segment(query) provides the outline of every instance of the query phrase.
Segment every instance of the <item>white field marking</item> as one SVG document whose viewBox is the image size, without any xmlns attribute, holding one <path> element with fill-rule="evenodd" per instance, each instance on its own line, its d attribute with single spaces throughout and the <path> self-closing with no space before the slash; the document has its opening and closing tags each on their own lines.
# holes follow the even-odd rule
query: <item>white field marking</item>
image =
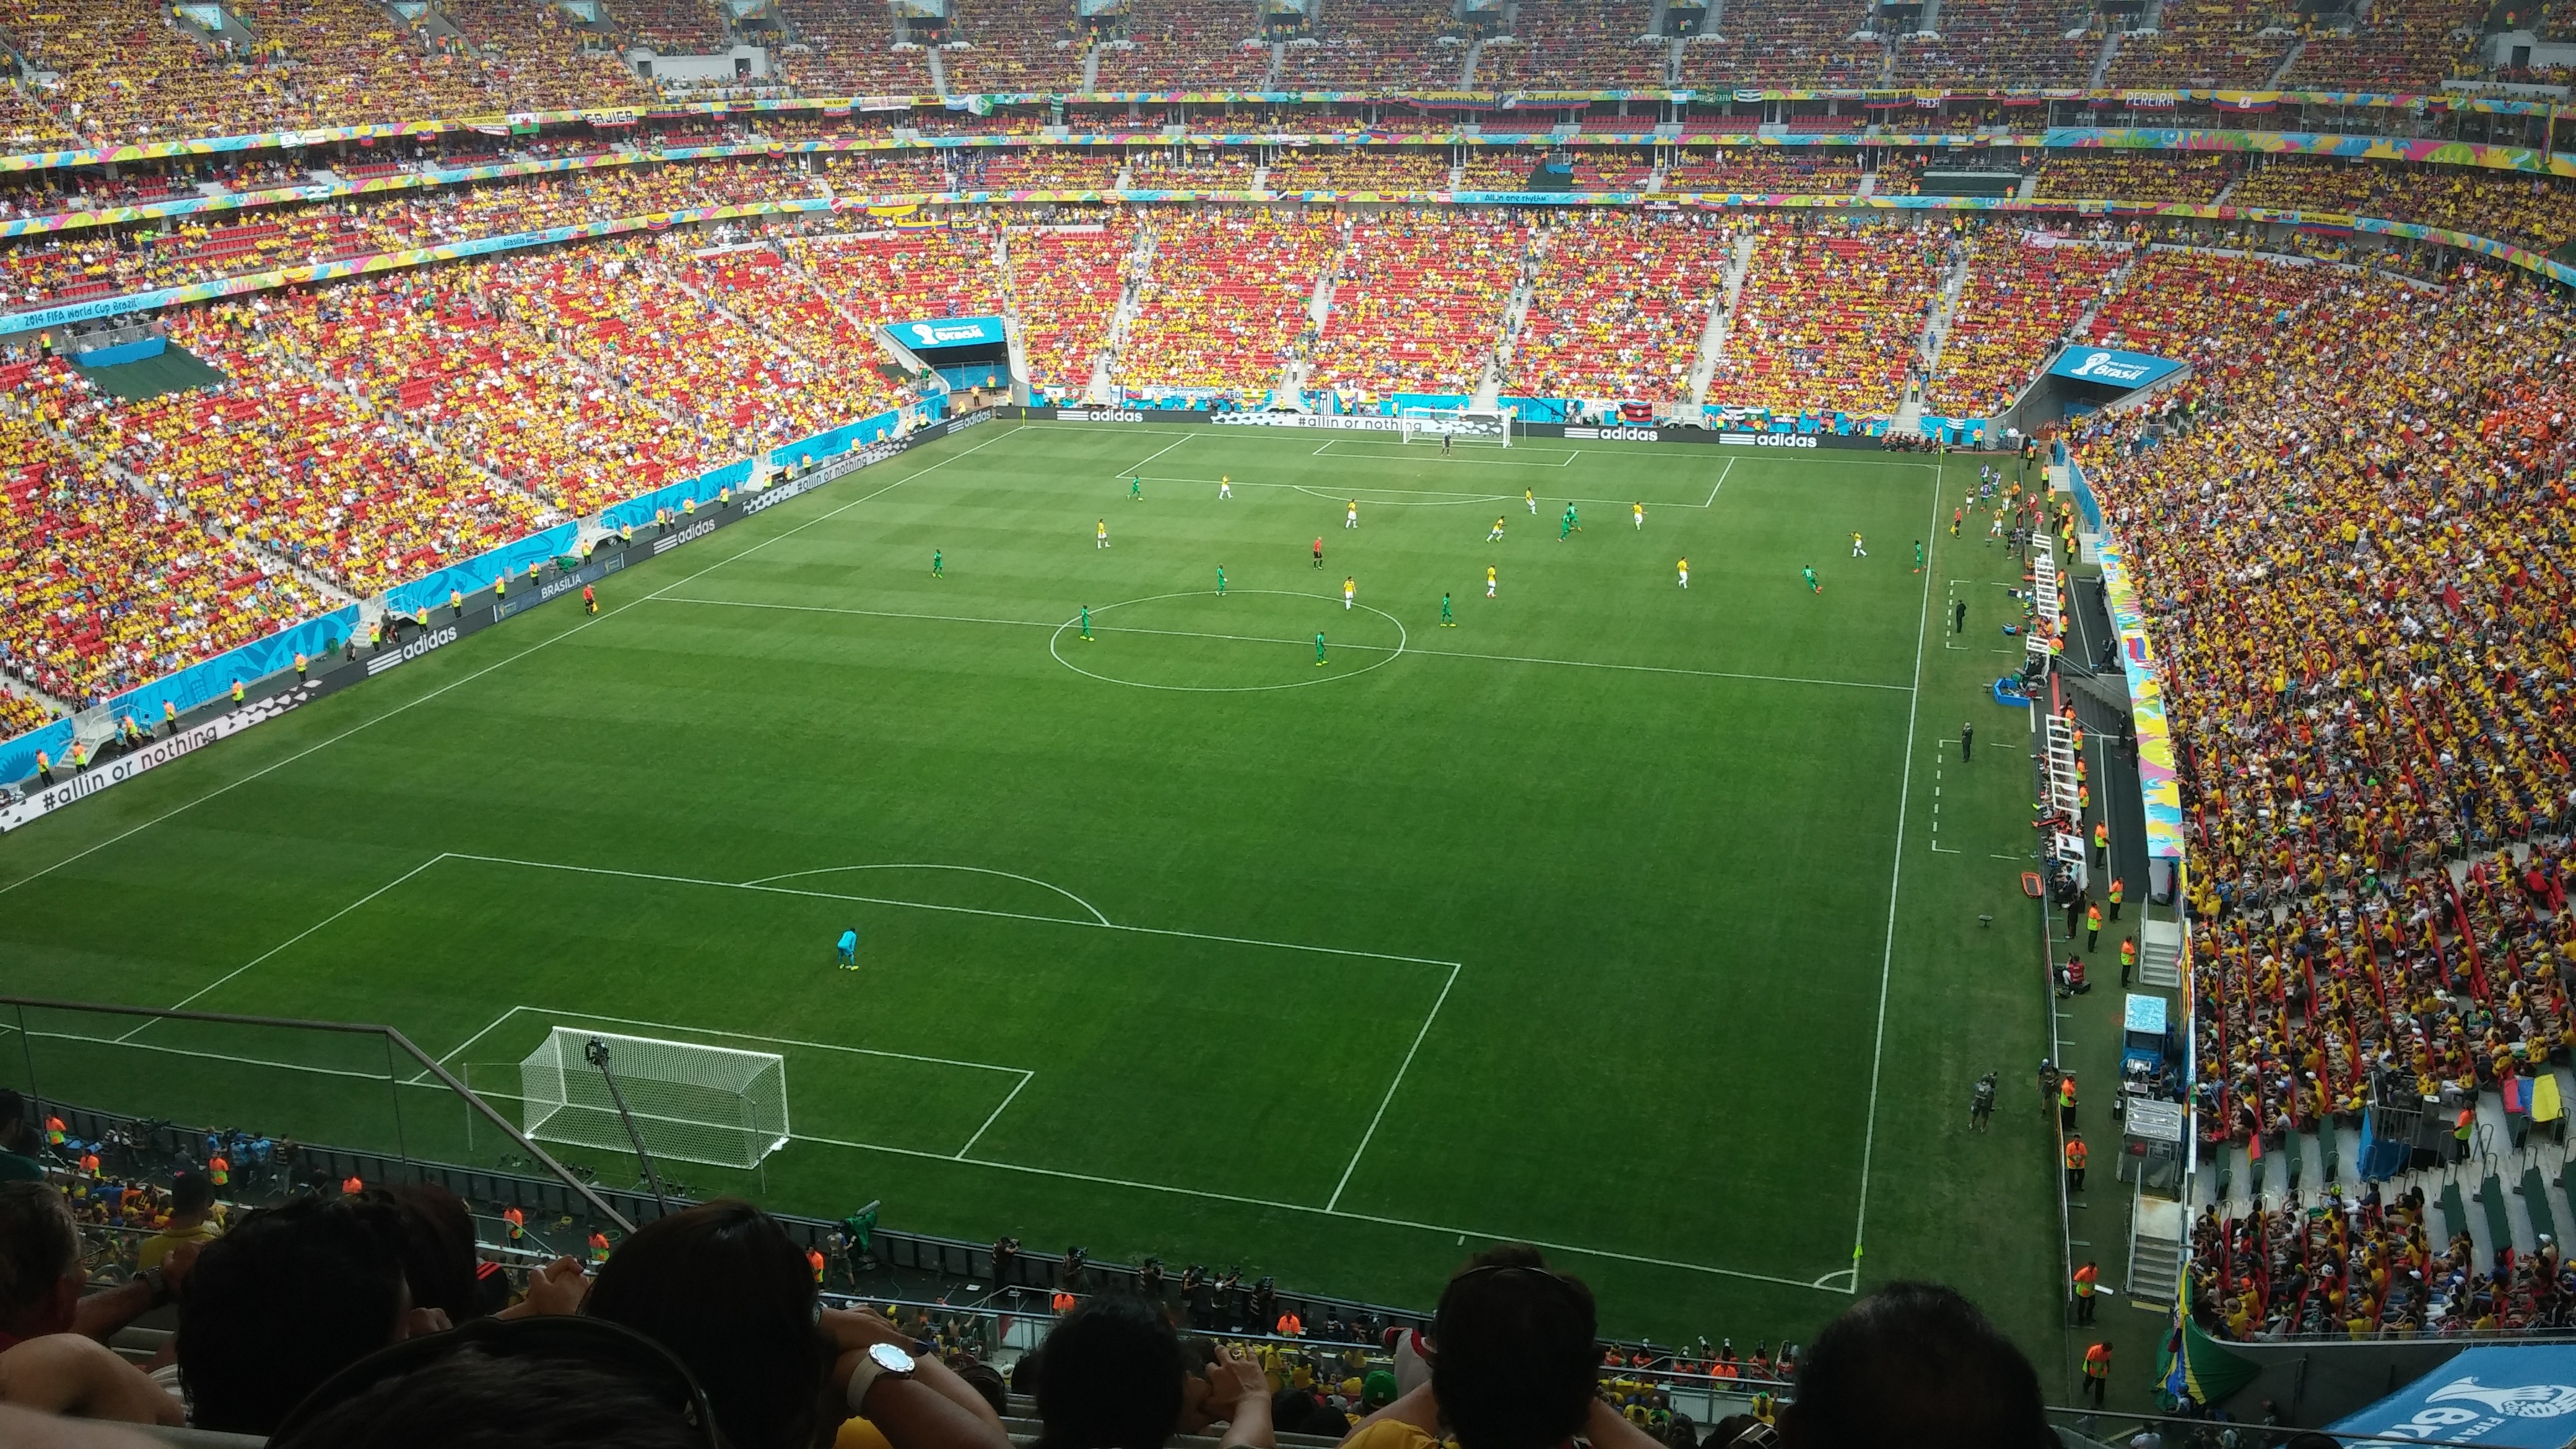
<svg viewBox="0 0 2576 1449">
<path fill-rule="evenodd" d="M 1648 673 L 1899 692 L 1911 692 L 1911 685 L 1660 666 L 1442 650 L 1406 645 L 1402 651 L 1408 655 Z M 784 604 L 657 594 L 653 599 L 666 603 L 981 624 L 1009 627 L 1060 629 L 1065 626 L 1052 622 L 860 609 L 835 606 Z M 1237 636 L 1098 625 L 1095 633 L 1126 633 L 1271 643 L 1294 643 L 1307 641 L 1258 639 Z M 1364 651 L 1384 651 L 1388 646 L 1345 644 L 1332 647 Z M 1297 591 L 1235 590 L 1240 593 Z M 1332 596 L 1304 596 L 1328 600 Z"/>
<path fill-rule="evenodd" d="M 1703 509 L 1711 507 L 1726 478 L 1731 472 L 1734 462 L 1738 460 L 1730 456 L 1726 462 L 1717 480 L 1713 483 L 1709 498 L 1700 505 Z"/>
<path fill-rule="evenodd" d="M 0 884 L 0 894 L 7 893 L 240 786 L 254 781 L 364 730 L 592 627 L 639 603 L 648 602 L 723 565 L 859 505 L 1022 430 L 1027 424 L 1017 423 L 1007 431 L 946 457 L 740 552 L 712 562 L 643 598 L 629 600 L 519 651 L 430 690 L 285 757 L 6 884 Z"/>
<path fill-rule="evenodd" d="M 552 1017 L 564 1022 L 602 1022 L 704 1036 L 713 1036 L 785 1046 L 1027 1076 L 1035 1075 L 1031 1070 L 1000 1064 L 819 1042 L 588 1012 L 564 1011 L 538 1005 L 516 1005 L 438 1059 L 441 1065 L 448 1064 L 485 1036 L 521 1014 Z"/>
<path fill-rule="evenodd" d="M 1101 930 L 1212 941 L 1323 954 L 1455 968 L 1460 962 L 1399 954 L 1115 923 L 1102 925 L 1071 918 L 768 885 L 724 881 L 457 852 L 446 857 L 527 868 L 777 894 L 810 899 L 832 900 L 1070 926 L 1087 930 Z"/>
<path fill-rule="evenodd" d="M 1459 968 L 1453 967 L 1440 992 L 1413 1040 L 1357 1149 L 1352 1156 L 1326 1205 L 1327 1212 L 1334 1209 L 1400 1087 L 1413 1059 L 1437 1016 L 1457 978 Z"/>
<path fill-rule="evenodd" d="M 1262 488 L 1301 492 L 1337 503 L 1355 498 L 1378 507 L 1431 506 L 1520 502 L 1518 496 L 1459 493 L 1433 489 L 1398 489 L 1348 486 L 1339 490 L 1319 489 L 1311 485 L 1232 480 L 1231 486 L 1237 490 Z M 1638 500 L 1632 496 L 1619 498 L 1551 495 L 1551 504 L 1559 498 L 1578 504 L 1624 507 Z M 1148 477 L 1143 481 L 1213 487 L 1219 480 L 1173 477 Z M 1710 505 L 1706 502 L 1648 500 L 1652 508 L 1704 509 Z M 1383 495 L 1415 494 L 1425 501 L 1413 501 Z"/>
<path fill-rule="evenodd" d="M 1865 1238 L 1866 1209 L 1881 1069 L 1903 851 L 1903 836 L 1909 802 L 1913 751 L 1905 750 L 1894 854 L 1873 1051 L 1870 1095 L 1866 1114 L 1853 1254 L 1849 1291 L 1856 1293 Z M 1928 619 L 1930 575 L 1925 575 L 1918 604 L 1918 634 L 1906 737 L 1915 738 L 1918 726 L 1920 677 Z M 1932 473 L 1931 512 L 1936 528 L 1943 469 L 1937 464 L 1923 465 Z"/>
<path fill-rule="evenodd" d="M 1122 471 L 1113 476 L 1124 479 L 1139 476 L 1143 467 L 1197 437 L 1206 436 L 1198 433 L 1185 433 L 1179 439 L 1145 458 L 1130 469 Z"/>
<path fill-rule="evenodd" d="M 1423 648 L 1409 650 L 1412 655 L 1568 667 L 1575 667 L 1792 684 L 1912 693 L 1915 686 L 1870 682 L 1672 667 L 1480 653 Z"/>
<path fill-rule="evenodd" d="M 1568 468 L 1580 453 L 1579 449 L 1555 455 L 1559 461 L 1547 462 L 1507 459 L 1429 455 L 1432 460 L 1442 465 L 1471 464 L 1541 468 Z M 1399 443 L 1400 453 L 1366 452 L 1355 454 L 1344 452 L 1328 454 L 1337 458 L 1359 458 L 1392 461 L 1407 458 L 1422 462 L 1426 456 Z M 1337 443 L 1348 443 L 1350 439 L 1329 439 L 1314 450 L 1312 456 L 1328 456 L 1327 451 Z"/>
<path fill-rule="evenodd" d="M 81 1042 L 204 1060 L 208 1060 L 334 1077 L 395 1084 L 390 1075 L 299 1063 L 279 1062 L 224 1053 L 175 1048 L 152 1043 L 66 1032 L 27 1031 L 23 1034 L 29 1038 Z M 15 1027 L 0 1028 L 0 1034 L 18 1034 Z"/>
<path fill-rule="evenodd" d="M 1554 1251 L 1804 1289 L 1819 1289 L 1831 1278 L 1806 1281 L 1760 1273 L 1548 1241 L 1521 1235 L 1353 1212 L 1300 1203 L 970 1157 L 959 1158 L 923 1150 L 792 1133 L 794 1141 L 975 1166 L 1062 1180 L 1147 1191 L 1205 1200 L 1391 1226 L 1438 1234 L 1527 1243 Z"/>
<path fill-rule="evenodd" d="M 1381 652 L 1385 656 L 1358 669 L 1276 684 L 1240 686 L 1180 686 L 1119 679 L 1087 670 L 1064 657 L 1057 649 L 1066 630 L 1077 628 L 1078 618 L 1069 618 L 1057 626 L 1048 643 L 1050 656 L 1071 671 L 1102 682 L 1169 692 L 1264 692 L 1309 686 L 1353 678 L 1384 666 L 1404 653 L 1410 636 L 1400 619 L 1371 605 L 1357 605 L 1397 626 L 1400 642 L 1390 651 L 1381 646 L 1344 645 L 1362 652 Z M 1169 630 L 1130 629 L 1115 630 L 1103 625 L 1096 633 L 1114 632 L 1274 644 L 1303 644 L 1308 641 Z M 1177 593 L 1111 602 L 1089 612 L 1097 614 L 1129 604 L 1148 603 L 1176 597 L 1216 597 L 1214 591 L 1185 591 Z M 1316 599 L 1329 602 L 1329 597 L 1284 590 L 1237 590 L 1241 594 L 1259 594 Z"/>
<path fill-rule="evenodd" d="M 316 922 L 298 933 L 173 1004 L 171 1010 L 183 1009 L 255 967 L 325 927 L 401 885 L 438 862 L 444 856 L 433 856 L 394 879 Z M 116 1039 L 120 1043 L 127 1042 L 160 1019 L 152 1017 Z"/>
<path fill-rule="evenodd" d="M 956 1160 L 966 1160 L 967 1154 L 1033 1078 L 1034 1072 L 1023 1072 L 1021 1079 L 1002 1100 L 955 1155 Z"/>
<path fill-rule="evenodd" d="M 1044 880 L 1010 871 L 979 867 L 931 863 L 880 863 L 827 867 L 778 874 L 755 879 L 744 884 L 757 885 L 806 876 L 849 871 L 882 870 L 940 870 L 975 873 L 1017 880 L 1044 888 L 1062 896 L 1089 912 L 1098 925 L 1112 925 L 1106 916 L 1089 902 L 1071 892 Z"/>
</svg>

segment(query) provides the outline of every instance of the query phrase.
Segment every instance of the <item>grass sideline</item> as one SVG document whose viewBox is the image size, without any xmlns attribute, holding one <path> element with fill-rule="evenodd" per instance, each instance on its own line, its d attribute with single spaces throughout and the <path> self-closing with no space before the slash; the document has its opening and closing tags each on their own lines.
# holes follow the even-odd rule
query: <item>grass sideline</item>
<svg viewBox="0 0 2576 1449">
<path fill-rule="evenodd" d="M 2056 1352 L 2053 1141 L 2036 1109 L 1966 1134 L 1968 1084 L 2038 1060 L 2046 1010 L 2020 934 L 1977 926 L 2015 907 L 2027 784 L 2020 718 L 1985 701 L 2014 568 L 1994 548 L 1937 529 L 1976 465 L 1873 454 L 1784 455 L 1592 442 L 1458 451 L 1272 430 L 1033 424 L 946 439 L 615 577 L 598 618 L 543 609 L 0 841 L 0 982 L 23 993 L 394 1023 L 489 1086 L 555 1021 L 670 1023 L 647 1033 L 784 1042 L 797 1141 L 754 1176 L 681 1165 L 688 1182 L 826 1214 L 880 1196 L 897 1227 L 1245 1264 L 1314 1290 L 1421 1303 L 1477 1237 L 1556 1244 L 1623 1333 L 1806 1338 L 1860 1282 L 1933 1275 L 1970 1287 L 2035 1354 Z M 310 1045 L 172 1025 L 134 1035 L 56 1022 L 0 1074 L 110 1105 L 240 1120 L 316 1138 L 397 1131 L 414 1151 L 466 1150 L 461 1126 Z M 1989 741 L 1974 770 L 1933 778 L 1964 714 Z M 828 943 L 848 921 L 862 928 L 864 971 L 832 970 Z M 1973 632 L 1952 640 L 1935 614 L 1967 596 Z"/>
</svg>

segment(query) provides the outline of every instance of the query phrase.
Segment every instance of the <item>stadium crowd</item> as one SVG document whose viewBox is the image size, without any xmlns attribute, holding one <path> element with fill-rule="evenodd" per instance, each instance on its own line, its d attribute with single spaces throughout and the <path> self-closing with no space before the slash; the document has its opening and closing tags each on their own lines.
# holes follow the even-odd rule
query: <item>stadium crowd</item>
<svg viewBox="0 0 2576 1449">
<path fill-rule="evenodd" d="M 1737 302 L 1734 323 L 1710 389 L 1710 401 L 1816 417 L 1892 418 L 1919 372 L 1921 338 L 1952 260 L 1947 230 L 1911 226 L 1787 221 L 1764 223 L 1756 232 L 1752 263 Z"/>
<path fill-rule="evenodd" d="M 2003 414 L 2044 365 L 2057 345 L 2072 339 L 2085 307 L 2107 296 L 2113 276 L 2127 258 L 2126 248 L 2059 243 L 2058 237 L 1987 229 L 1968 234 L 1969 268 L 1966 283 L 1950 314 L 1936 369 L 1924 391 L 1925 411 L 1943 417 L 1985 417 Z"/>
<path fill-rule="evenodd" d="M 2576 188 L 2554 178 L 2462 168 L 2409 169 L 2335 161 L 2279 159 L 2258 168 L 2237 185 L 2231 205 L 2338 213 L 2415 221 L 2549 252 L 2576 239 Z"/>
<path fill-rule="evenodd" d="M 1429 208 L 1357 218 L 1349 225 L 1334 279 L 1334 296 L 1308 371 L 1308 386 L 1341 393 L 1363 406 L 1391 393 L 1473 394 L 1483 380 L 1501 332 L 1503 307 L 1521 269 L 1531 233 L 1523 217 Z"/>
<path fill-rule="evenodd" d="M 1337 230 L 1324 214 L 1266 209 L 1255 212 L 1179 214 L 1160 219 L 1151 267 L 1142 280 L 1135 321 L 1118 360 L 1118 381 L 1135 387 L 1219 391 L 1253 399 L 1275 386 L 1292 347 L 1309 328 L 1309 308 L 1316 285 L 1336 246 Z"/>
<path fill-rule="evenodd" d="M 2201 1118 L 2214 1141 L 2239 1143 L 2352 1117 L 2381 1073 L 2428 1097 L 2500 1088 L 2576 1040 L 2563 971 L 2576 956 L 2576 917 L 2563 908 L 2576 775 L 2561 752 L 2570 579 L 2562 515 L 2576 448 L 2563 358 L 2576 336 L 2564 299 L 2491 273 L 2466 268 L 2441 292 L 2376 274 L 2297 266 L 2255 304 L 2217 311 L 2204 301 L 2172 335 L 2197 372 L 2154 416 L 2101 421 L 2078 438 L 2080 453 L 2133 557 L 2160 656 L 2167 661 L 2193 848 Z M 2149 261 L 2211 272 L 2203 298 L 2242 288 L 2241 261 L 2162 253 Z"/>
<path fill-rule="evenodd" d="M 1696 217 L 1586 208 L 1561 217 L 1543 233 L 1528 314 L 1508 369 L 1509 391 L 1520 396 L 1684 400 L 1711 308 L 1719 299 L 1733 240 L 1733 229 Z"/>
<path fill-rule="evenodd" d="M 627 1232 L 593 1231 L 586 1256 L 543 1256 L 512 1205 L 494 1205 L 488 1240 L 473 1205 L 436 1183 L 302 1182 L 298 1146 L 210 1134 L 203 1162 L 131 1173 L 109 1166 L 12 1091 L 0 1096 L 0 1433 L 21 1441 L 137 1449 L 118 1423 L 258 1436 L 280 1449 L 466 1443 L 586 1449 L 806 1449 L 827 1442 L 853 1449 L 1157 1449 L 1179 1435 L 1208 1435 L 1226 1449 L 1274 1449 L 1290 1433 L 1372 1449 L 1530 1449 L 1580 1436 L 1597 1449 L 1699 1449 L 1702 1427 L 1673 1408 L 1661 1370 L 1739 1385 L 1705 1442 L 1817 1449 L 1900 1436 L 1909 1442 L 2043 1449 L 2054 1444 L 2033 1364 L 1966 1299 L 1932 1283 L 1891 1282 L 1860 1298 L 1804 1349 L 1684 1362 L 1606 1342 L 1591 1287 L 1528 1245 L 1488 1246 L 1455 1269 L 1421 1330 L 1366 1314 L 1304 1328 L 1266 1281 L 1217 1293 L 1195 1267 L 1173 1283 L 1156 1263 L 1107 1283 L 1090 1278 L 1077 1248 L 1057 1268 L 1035 1347 L 1005 1346 L 977 1313 L 855 1300 L 825 1290 L 829 1256 L 755 1205 L 731 1198 L 675 1207 Z M 136 1323 L 172 1325 L 144 1363 L 108 1343 Z M 255 1194 L 223 1154 L 265 1150 Z M 1017 1282 L 1016 1242 L 996 1243 L 994 1278 Z"/>
</svg>

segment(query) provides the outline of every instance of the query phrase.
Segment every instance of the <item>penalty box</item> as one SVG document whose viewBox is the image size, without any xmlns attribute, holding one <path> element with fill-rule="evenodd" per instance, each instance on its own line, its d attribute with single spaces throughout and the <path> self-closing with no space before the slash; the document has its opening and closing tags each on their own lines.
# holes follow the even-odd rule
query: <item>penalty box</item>
<svg viewBox="0 0 2576 1449">
<path fill-rule="evenodd" d="M 1332 1197 L 1456 968 L 1453 962 L 1116 923 L 1045 881 L 953 865 L 834 865 L 758 881 L 447 853 L 403 883 L 308 934 L 202 1004 L 210 1008 L 391 1021 L 517 1120 L 518 1066 L 559 1025 L 773 1053 L 783 1056 L 793 1138 L 769 1166 L 837 1144 L 1127 1179 L 1320 1207 Z M 833 943 L 850 926 L 861 933 L 856 970 L 839 969 Z"/>
</svg>

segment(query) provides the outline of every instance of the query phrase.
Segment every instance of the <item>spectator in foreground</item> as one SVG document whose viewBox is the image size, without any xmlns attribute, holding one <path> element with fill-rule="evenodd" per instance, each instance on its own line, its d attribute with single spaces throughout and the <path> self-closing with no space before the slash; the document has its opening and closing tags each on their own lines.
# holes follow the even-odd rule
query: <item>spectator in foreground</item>
<svg viewBox="0 0 2576 1449">
<path fill-rule="evenodd" d="M 86 1283 L 77 1228 L 60 1193 L 41 1181 L 0 1183 L 0 1403 L 48 1413 L 173 1425 L 181 1421 L 180 1405 L 81 1325 L 82 1290 Z M 125 1321 L 94 1324 L 102 1338 Z"/>
<path fill-rule="evenodd" d="M 201 1251 L 181 1302 L 176 1357 L 196 1428 L 250 1434 L 269 1434 L 308 1393 L 339 1370 L 387 1344 L 449 1327 L 441 1310 L 414 1307 L 404 1271 L 404 1227 L 398 1209 L 380 1196 L 308 1197 L 252 1213 Z"/>
<path fill-rule="evenodd" d="M 1779 1425 L 1783 1449 L 1872 1449 L 1898 1443 L 1914 1449 L 2056 1449 L 2060 1442 L 2046 1419 L 2036 1372 L 2028 1359 L 1968 1300 L 1951 1288 L 1917 1281 L 1886 1284 L 1850 1308 L 1821 1332 L 1804 1357 L 1797 1401 L 1786 1410 Z"/>
<path fill-rule="evenodd" d="M 1549 1270 L 1537 1249 L 1512 1243 L 1487 1249 L 1451 1278 L 1442 1295 L 1427 1342 L 1431 1380 L 1364 1420 L 1345 1442 L 1349 1449 L 1437 1449 L 1445 1427 L 1463 1449 L 1558 1449 L 1580 1432 L 1595 1449 L 1660 1449 L 1659 1442 L 1626 1420 L 1597 1394 L 1597 1307 L 1589 1288 L 1578 1279 Z"/>
<path fill-rule="evenodd" d="M 1172 1325 L 1156 1306 L 1138 1298 L 1120 1295 L 1094 1297 L 1056 1324 L 1038 1355 L 1034 1390 L 1043 1427 L 1033 1449 L 1157 1449 L 1180 1428 L 1186 1410 L 1196 1428 L 1220 1418 L 1229 1424 L 1222 1443 L 1230 1449 L 1266 1449 L 1274 1443 L 1271 1390 L 1260 1368 L 1245 1351 L 1212 1344 L 1203 1394 L 1191 1390 L 1188 1358 Z"/>
<path fill-rule="evenodd" d="M 215 1193 L 211 1178 L 199 1171 L 183 1170 L 172 1179 L 170 1219 L 159 1231 L 142 1243 L 138 1251 L 139 1266 L 146 1269 L 161 1266 L 174 1250 L 185 1244 L 203 1245 L 221 1234 L 214 1221 Z"/>
<path fill-rule="evenodd" d="M 645 1337 L 602 1320 L 555 1316 L 535 1322 L 490 1321 L 396 1346 L 361 1361 L 320 1387 L 269 1442 L 276 1449 L 717 1449 L 714 1416 L 699 1385 L 671 1353 Z"/>
<path fill-rule="evenodd" d="M 600 1270 L 581 1311 L 643 1333 L 679 1359 L 703 1387 L 728 1449 L 804 1449 L 851 1414 L 864 1414 L 896 1449 L 1010 1449 L 1008 1437 L 990 1405 L 934 1356 L 911 1360 L 912 1339 L 874 1313 L 823 1310 L 810 1265 L 779 1223 L 751 1203 L 728 1199 L 699 1205 L 646 1224 L 623 1242 Z M 890 1369 L 889 1359 L 911 1361 L 902 1371 Z M 848 1401 L 854 1379 L 859 1383 L 857 1404 Z"/>
</svg>

